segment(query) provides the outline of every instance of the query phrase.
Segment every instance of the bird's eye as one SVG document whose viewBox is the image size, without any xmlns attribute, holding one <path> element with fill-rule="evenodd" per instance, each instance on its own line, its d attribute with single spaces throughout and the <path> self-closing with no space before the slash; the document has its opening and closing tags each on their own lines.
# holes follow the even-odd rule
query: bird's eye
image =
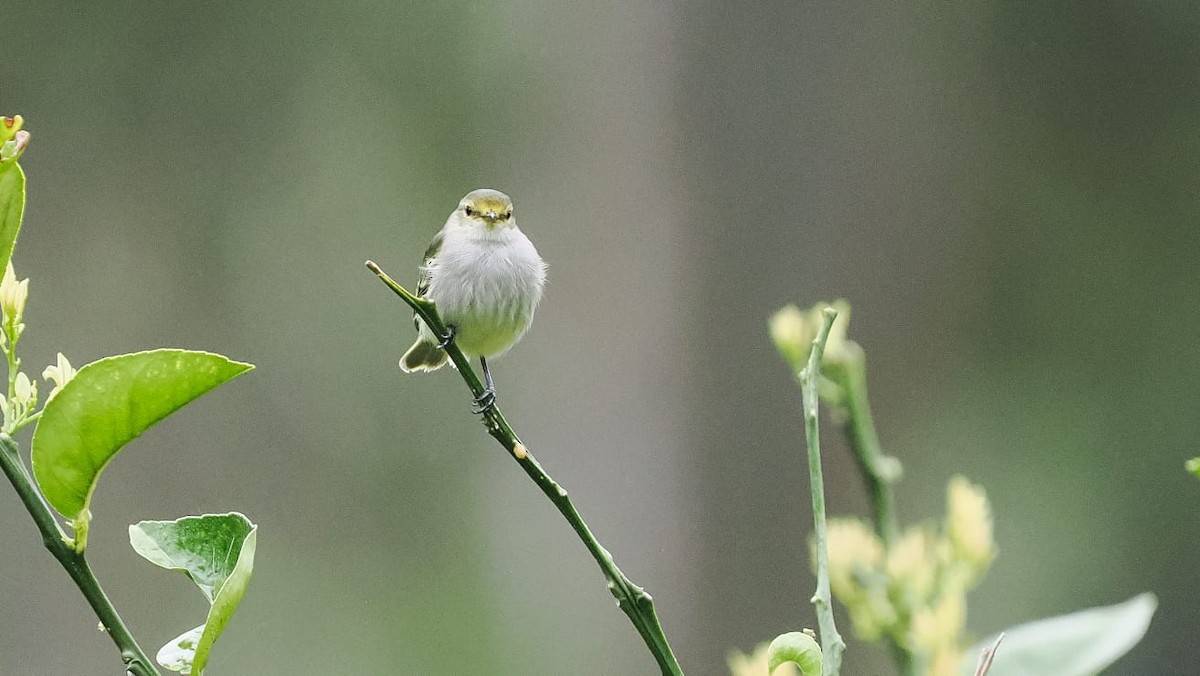
<svg viewBox="0 0 1200 676">
<path fill-rule="evenodd" d="M 474 216 L 476 213 L 475 209 L 468 205 L 469 206 L 464 206 L 464 213 L 468 216 Z"/>
</svg>

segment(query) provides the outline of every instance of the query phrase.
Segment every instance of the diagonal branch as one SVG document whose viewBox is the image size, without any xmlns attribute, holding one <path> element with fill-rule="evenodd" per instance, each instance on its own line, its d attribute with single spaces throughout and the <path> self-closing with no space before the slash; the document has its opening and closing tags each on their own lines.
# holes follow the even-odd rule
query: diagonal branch
<svg viewBox="0 0 1200 676">
<path fill-rule="evenodd" d="M 58 523 L 33 483 L 15 442 L 8 434 L 0 434 L 0 468 L 10 481 L 41 533 L 44 545 L 70 576 L 82 593 L 119 649 L 127 672 L 136 676 L 158 676 L 159 672 L 131 634 L 98 582 L 83 553 L 68 544 Z"/>
<path fill-rule="evenodd" d="M 629 618 L 658 663 L 664 676 L 682 676 L 682 671 L 670 647 L 657 617 L 651 596 L 622 573 L 607 550 L 596 539 L 572 503 L 566 491 L 548 475 L 512 429 L 497 405 L 483 413 L 487 432 L 504 447 L 565 518 L 598 564 L 608 582 L 608 588 L 616 599 L 620 608 Z M 414 295 L 387 275 L 371 260 L 365 264 L 386 285 L 404 301 L 436 335 L 447 335 L 446 327 L 432 301 Z M 456 344 L 452 342 L 444 349 L 476 399 L 483 395 L 485 388 Z"/>
</svg>

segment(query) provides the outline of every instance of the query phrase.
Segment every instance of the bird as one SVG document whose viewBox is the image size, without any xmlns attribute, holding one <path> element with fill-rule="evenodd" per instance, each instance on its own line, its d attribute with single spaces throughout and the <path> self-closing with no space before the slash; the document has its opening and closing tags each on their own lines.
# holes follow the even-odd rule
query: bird
<svg viewBox="0 0 1200 676">
<path fill-rule="evenodd" d="M 487 362 L 504 354 L 523 337 L 529 328 L 543 294 L 547 273 L 547 266 L 528 237 L 518 228 L 509 196 L 497 190 L 477 188 L 464 196 L 426 250 L 418 272 L 417 295 L 434 302 L 447 329 L 447 335 L 438 335 L 414 313 L 414 320 L 418 333 L 416 340 L 399 361 L 403 372 L 436 371 L 448 361 L 446 348 L 452 341 L 468 359 L 478 356 L 485 379 L 485 392 L 474 400 L 476 413 L 485 413 L 495 406 L 495 385 Z"/>
</svg>

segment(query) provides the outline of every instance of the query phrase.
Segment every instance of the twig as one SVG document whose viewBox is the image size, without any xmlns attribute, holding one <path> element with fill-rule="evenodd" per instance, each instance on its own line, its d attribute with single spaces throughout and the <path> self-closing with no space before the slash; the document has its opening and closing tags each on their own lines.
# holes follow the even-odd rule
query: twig
<svg viewBox="0 0 1200 676">
<path fill-rule="evenodd" d="M 682 676 L 682 671 L 663 632 L 655 611 L 652 598 L 646 591 L 629 580 L 616 565 L 610 553 L 599 543 L 575 508 L 566 491 L 547 474 L 512 429 L 497 406 L 492 406 L 484 414 L 484 422 L 489 434 L 505 448 L 566 519 L 600 567 L 620 608 L 629 618 L 656 659 L 664 676 Z M 386 285 L 404 301 L 436 335 L 446 335 L 447 331 L 432 301 L 415 296 L 385 273 L 372 261 L 366 261 L 366 265 Z M 456 344 L 452 342 L 444 349 L 475 398 L 482 396 L 485 389 L 466 358 Z"/>
<path fill-rule="evenodd" d="M 898 531 L 894 493 L 891 485 L 900 478 L 901 472 L 899 461 L 883 452 L 874 424 L 867 393 L 866 359 L 861 347 L 852 343 L 848 346 L 856 352 L 852 358 L 844 360 L 846 376 L 844 383 L 845 397 L 844 403 L 847 413 L 846 425 L 852 447 L 862 475 L 871 493 L 877 531 L 886 546 L 891 546 L 897 537 Z"/>
<path fill-rule="evenodd" d="M 7 434 L 0 433 L 0 465 L 41 532 L 44 546 L 64 568 L 88 601 L 105 629 L 119 649 L 127 671 L 135 676 L 159 676 L 159 672 L 133 637 L 99 584 L 84 555 L 68 544 L 60 527 L 33 483 L 22 459 L 15 441 Z"/>
<path fill-rule="evenodd" d="M 840 672 L 841 660 L 845 644 L 836 627 L 832 607 L 830 585 L 826 519 L 819 437 L 819 417 L 817 383 L 820 377 L 820 364 L 831 327 L 838 314 L 832 307 L 827 307 L 822 311 L 823 323 L 813 344 L 806 367 L 799 374 L 803 403 L 814 521 L 816 536 L 817 582 L 816 592 L 812 598 L 816 611 L 824 657 L 822 671 L 823 676 L 835 676 Z"/>
<path fill-rule="evenodd" d="M 898 537 L 898 527 L 893 484 L 901 478 L 902 470 L 898 459 L 884 453 L 875 426 L 867 392 L 866 355 L 860 346 L 848 340 L 844 349 L 851 351 L 851 356 L 839 360 L 839 368 L 843 369 L 844 377 L 839 380 L 843 387 L 843 405 L 846 412 L 845 428 L 851 441 L 851 447 L 862 477 L 870 492 L 876 531 L 888 550 L 893 546 Z M 901 674 L 911 676 L 918 673 L 911 651 L 889 636 L 887 641 Z"/>
</svg>

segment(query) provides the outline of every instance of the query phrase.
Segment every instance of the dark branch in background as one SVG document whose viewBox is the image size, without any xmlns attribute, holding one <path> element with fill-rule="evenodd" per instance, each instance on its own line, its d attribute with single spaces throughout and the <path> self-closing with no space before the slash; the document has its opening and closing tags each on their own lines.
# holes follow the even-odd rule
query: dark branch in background
<svg viewBox="0 0 1200 676">
<path fill-rule="evenodd" d="M 512 429 L 497 405 L 483 411 L 483 420 L 488 433 L 504 447 L 565 518 L 596 561 L 608 582 L 608 588 L 616 599 L 621 610 L 628 616 L 666 676 L 682 676 L 682 671 L 665 637 L 655 611 L 652 598 L 646 591 L 629 580 L 616 565 L 610 553 L 599 543 L 575 508 L 566 491 L 545 472 Z M 413 310 L 435 335 L 446 336 L 448 332 L 438 313 L 435 303 L 414 295 L 396 282 L 370 260 L 365 265 Z M 473 370 L 470 363 L 454 342 L 444 348 L 476 400 L 484 395 L 485 388 Z"/>
</svg>

